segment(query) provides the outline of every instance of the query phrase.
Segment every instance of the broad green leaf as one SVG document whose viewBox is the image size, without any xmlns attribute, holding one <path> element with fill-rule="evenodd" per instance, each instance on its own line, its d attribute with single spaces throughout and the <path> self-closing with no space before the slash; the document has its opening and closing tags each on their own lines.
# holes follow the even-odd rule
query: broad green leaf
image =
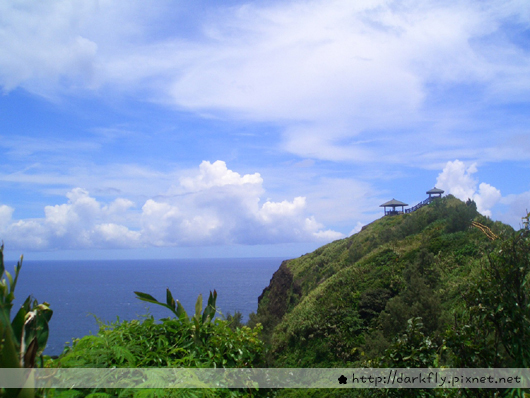
<svg viewBox="0 0 530 398">
<path fill-rule="evenodd" d="M 208 301 L 208 305 L 212 306 L 214 309 L 216 306 L 217 293 L 215 289 L 214 288 L 213 296 L 211 291 L 209 297 Z"/>
<path fill-rule="evenodd" d="M 39 347 L 38 346 L 38 341 L 36 336 L 35 338 L 31 340 L 31 341 L 27 347 L 25 352 L 23 354 L 23 359 L 24 367 L 27 368 L 31 368 L 35 367 L 35 361 Z"/>
<path fill-rule="evenodd" d="M 33 340 L 37 335 L 37 311 L 34 310 L 26 313 L 22 336 L 23 340 L 21 343 L 21 351 L 26 351 L 29 346 Z M 22 343 L 26 347 L 25 350 L 22 346 Z"/>
<path fill-rule="evenodd" d="M 166 290 L 166 299 L 167 305 L 174 309 L 175 307 L 175 301 L 168 287 Z"/>
<path fill-rule="evenodd" d="M 215 311 L 211 306 L 207 306 L 204 311 L 203 315 L 202 316 L 202 322 L 203 324 L 209 321 L 213 318 L 213 313 L 214 315 Z"/>
<path fill-rule="evenodd" d="M 178 318 L 182 321 L 188 322 L 189 320 L 188 316 L 184 308 L 181 303 L 177 300 L 177 307 L 176 314 Z"/>
<path fill-rule="evenodd" d="M 20 271 L 22 265 L 22 261 L 19 261 L 15 267 L 15 275 L 14 282 L 12 286 L 12 287 L 13 292 L 15 288 L 19 277 Z M 21 257 L 22 259 L 22 256 Z"/>
<path fill-rule="evenodd" d="M 9 284 L 10 292 L 13 292 L 14 288 L 13 283 L 13 279 L 10 273 L 6 270 L 5 273 L 9 281 Z"/>
<path fill-rule="evenodd" d="M 1 302 L 0 304 L 0 324 L 2 324 L 2 326 L 6 328 L 10 328 L 9 326 L 11 322 L 10 317 L 10 313 L 11 305 L 7 304 L 1 305 Z"/>
<path fill-rule="evenodd" d="M 203 304 L 203 301 L 202 294 L 199 294 L 195 306 L 195 316 L 197 320 L 199 320 L 201 316 Z"/>
<path fill-rule="evenodd" d="M 53 310 L 49 307 L 49 303 L 45 302 L 41 304 L 40 303 L 39 308 L 47 322 L 49 322 L 53 314 Z"/>
<path fill-rule="evenodd" d="M 12 331 L 8 328 L 6 328 L 2 337 L 4 341 L 2 349 L 0 353 L 0 368 L 21 368 L 20 362 L 16 348 L 12 336 Z"/>
<path fill-rule="evenodd" d="M 26 315 L 30 310 L 30 302 L 31 296 L 28 297 L 19 310 L 15 316 L 11 324 L 14 335 L 19 346 L 21 342 L 21 338 L 25 320 Z"/>
<path fill-rule="evenodd" d="M 155 303 L 160 303 L 154 297 L 148 294 L 140 292 L 135 291 L 134 293 L 138 296 L 137 298 L 143 301 Z"/>
<path fill-rule="evenodd" d="M 53 312 L 50 310 L 48 311 L 42 311 L 37 314 L 37 320 L 36 324 L 37 328 L 37 341 L 38 345 L 37 356 L 42 354 L 46 346 L 49 334 L 49 327 L 48 320 L 49 322 L 48 313 Z"/>
<path fill-rule="evenodd" d="M 216 310 L 216 303 L 217 293 L 215 289 L 213 293 L 213 295 L 211 291 L 210 292 L 207 306 L 203 313 L 202 320 L 203 323 L 207 322 L 209 317 L 210 322 L 212 320 L 215 314 Z"/>
</svg>

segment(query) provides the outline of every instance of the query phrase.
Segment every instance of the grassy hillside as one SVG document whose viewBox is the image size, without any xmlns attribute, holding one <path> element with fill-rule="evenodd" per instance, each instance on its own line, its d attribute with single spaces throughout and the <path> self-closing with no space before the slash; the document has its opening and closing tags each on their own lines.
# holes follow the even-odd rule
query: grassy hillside
<svg viewBox="0 0 530 398">
<path fill-rule="evenodd" d="M 271 343 L 271 365 L 279 367 L 304 367 L 359 366 L 384 354 L 396 337 L 405 331 L 411 318 L 421 317 L 425 334 L 439 338 L 454 319 L 454 312 L 463 305 L 462 294 L 469 288 L 469 284 L 480 272 L 486 254 L 492 251 L 496 244 L 480 229 L 470 226 L 473 220 L 479 221 L 498 235 L 514 232 L 511 227 L 487 219 L 478 213 L 473 202 L 464 203 L 449 195 L 413 213 L 381 218 L 368 225 L 360 232 L 348 238 L 325 245 L 314 252 L 283 263 L 260 298 L 256 320 L 264 324 L 265 337 Z"/>
</svg>

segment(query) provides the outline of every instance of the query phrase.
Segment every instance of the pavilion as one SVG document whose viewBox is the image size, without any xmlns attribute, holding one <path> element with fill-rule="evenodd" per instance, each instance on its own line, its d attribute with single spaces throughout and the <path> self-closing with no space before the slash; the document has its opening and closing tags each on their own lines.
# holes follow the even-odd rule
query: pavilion
<svg viewBox="0 0 530 398">
<path fill-rule="evenodd" d="M 444 191 L 435 187 L 426 192 L 429 196 L 429 202 L 436 198 L 440 198 Z"/>
<path fill-rule="evenodd" d="M 380 206 L 380 207 L 384 207 L 385 215 L 385 216 L 389 215 L 393 215 L 402 214 L 404 211 L 404 207 L 409 205 L 403 202 L 393 199 L 381 205 Z M 401 212 L 397 211 L 396 212 L 396 207 L 402 207 L 402 208 Z M 392 208 L 392 210 L 387 210 L 387 206 Z"/>
</svg>

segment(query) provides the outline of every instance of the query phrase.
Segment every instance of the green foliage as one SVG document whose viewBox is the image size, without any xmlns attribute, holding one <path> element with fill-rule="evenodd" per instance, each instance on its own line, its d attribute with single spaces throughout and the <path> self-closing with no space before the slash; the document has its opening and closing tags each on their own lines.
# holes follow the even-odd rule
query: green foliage
<svg viewBox="0 0 530 398">
<path fill-rule="evenodd" d="M 511 266 L 504 269 L 498 264 L 506 264 L 509 258 L 518 263 L 524 261 L 502 246 L 499 241 L 491 241 L 481 230 L 471 227 L 471 221 L 478 221 L 499 235 L 510 232 L 510 228 L 479 215 L 473 202 L 464 203 L 450 196 L 437 200 L 413 213 L 380 218 L 349 238 L 331 243 L 311 253 L 285 263 L 293 278 L 288 282 L 273 278 L 269 290 L 276 289 L 280 294 L 298 283 L 302 292 L 270 330 L 269 366 L 282 367 L 359 366 L 369 360 L 375 361 L 385 357 L 385 351 L 392 348 L 396 353 L 406 347 L 414 352 L 409 363 L 425 363 L 426 357 L 415 356 L 429 348 L 441 366 L 514 366 L 516 356 L 523 367 L 523 351 L 529 353 L 527 328 L 516 327 L 530 318 L 522 309 L 527 309 L 528 280 L 524 270 Z M 272 298 L 268 298 L 259 303 L 258 314 L 266 314 Z M 409 319 L 421 319 L 421 327 L 409 324 Z M 504 287 L 499 290 L 497 280 L 503 280 Z M 263 319 L 258 316 L 251 317 L 251 322 Z M 507 300 L 512 304 L 499 305 Z M 408 356 L 403 350 L 401 359 Z"/>
<path fill-rule="evenodd" d="M 197 300 L 194 316 L 190 320 L 185 310 L 173 298 L 171 292 L 167 290 L 165 304 L 159 302 L 152 296 L 145 293 L 135 292 L 139 299 L 165 306 L 175 314 L 176 318 L 164 318 L 157 323 L 152 316 L 143 320 L 119 321 L 108 324 L 100 322 L 99 334 L 84 337 L 73 341 L 72 345 L 56 360 L 50 363 L 49 367 L 84 368 L 136 367 L 140 368 L 157 367 L 181 367 L 202 368 L 225 367 L 233 368 L 261 366 L 264 346 L 260 338 L 261 324 L 251 328 L 244 326 L 234 328 L 232 323 L 227 320 L 213 319 L 216 312 L 216 292 L 211 293 L 206 308 L 202 311 L 202 295 Z M 146 390 L 132 389 L 128 390 L 104 389 L 95 390 L 78 390 L 80 397 L 88 397 L 95 393 L 107 396 L 134 397 L 153 396 L 157 397 L 190 396 L 210 396 L 233 397 L 248 396 L 248 392 L 241 390 L 214 389 L 194 390 L 168 390 L 154 389 Z M 260 391 L 252 391 L 251 396 L 260 396 Z M 55 391 L 56 396 L 61 397 L 64 391 Z"/>
<path fill-rule="evenodd" d="M 474 363 L 488 363 L 503 367 L 514 367 L 523 368 L 530 367 L 530 231 L 523 229 L 517 233 L 503 239 L 495 250 L 489 254 L 478 280 L 471 285 L 464 298 L 469 309 L 465 312 L 469 320 L 466 324 L 464 320 L 461 333 L 455 333 L 453 347 L 455 351 L 459 353 L 459 360 L 467 359 Z M 476 336 L 473 329 L 490 332 L 483 333 L 481 340 Z M 478 347 L 473 351 L 468 347 Z M 464 343 L 457 344 L 463 339 Z M 487 353 L 482 352 L 488 348 Z"/>
<path fill-rule="evenodd" d="M 407 330 L 381 355 L 374 359 L 365 359 L 364 366 L 389 367 L 436 367 L 447 366 L 459 368 L 528 368 L 530 360 L 530 230 L 523 229 L 517 233 L 503 237 L 496 247 L 483 259 L 483 268 L 475 277 L 469 280 L 467 289 L 462 295 L 464 303 L 454 314 L 454 322 L 446 331 L 443 336 L 434 335 L 424 328 L 419 317 L 408 320 Z M 504 390 L 484 389 L 454 391 L 451 396 L 474 396 L 478 397 L 497 396 L 523 396 L 523 391 L 516 389 Z M 404 392 L 404 396 L 428 396 L 419 391 Z M 447 396 L 448 392 L 424 391 L 431 396 Z M 375 334 L 369 344 L 373 346 L 381 341 L 382 336 Z M 401 396 L 399 391 L 381 391 L 384 396 Z M 426 312 L 423 319 L 429 319 Z M 369 392 L 364 396 L 371 396 Z"/>
<path fill-rule="evenodd" d="M 458 205 L 452 208 L 448 215 L 448 221 L 446 229 L 447 233 L 452 233 L 462 231 L 464 231 L 470 227 L 471 222 L 478 214 L 475 202 L 468 199 L 465 205 Z"/>
<path fill-rule="evenodd" d="M 42 354 L 47 342 L 49 331 L 48 323 L 53 313 L 47 302 L 40 304 L 29 296 L 11 321 L 11 311 L 15 297 L 14 292 L 22 265 L 23 256 L 15 267 L 15 278 L 5 269 L 3 253 L 4 243 L 0 247 L 0 276 L 7 276 L 0 281 L 0 368 L 32 368 L 36 366 L 36 360 L 39 356 L 42 362 Z M 34 397 L 34 392 L 33 388 L 17 389 L 0 389 L 0 395 L 4 394 L 7 397 Z M 28 386 L 32 385 L 30 380 Z"/>
<path fill-rule="evenodd" d="M 321 284 L 318 288 L 313 290 L 296 308 L 285 317 L 284 321 L 275 328 L 271 350 L 276 359 L 273 366 L 286 367 L 292 366 L 299 367 L 332 366 L 336 364 L 350 362 L 358 355 L 356 349 L 360 344 L 360 334 L 364 327 L 357 310 L 357 304 L 359 300 L 359 294 L 351 289 L 352 275 L 347 273 L 340 272 Z M 333 291 L 329 290 L 330 285 L 337 287 Z"/>
<path fill-rule="evenodd" d="M 186 324 L 177 319 L 165 318 L 158 322 L 151 317 L 143 320 L 119 321 L 108 324 L 101 323 L 98 334 L 84 337 L 73 341 L 72 347 L 68 348 L 57 360 L 57 364 L 63 367 L 160 367 L 245 367 L 259 364 L 263 345 L 259 338 L 260 326 L 253 329 L 244 326 L 234 332 L 227 321 L 217 319 L 204 328 L 200 343 L 196 342 L 194 326 L 190 323 Z"/>
<path fill-rule="evenodd" d="M 423 317 L 425 326 L 428 333 L 432 333 L 438 330 L 439 322 L 442 312 L 440 300 L 430 287 L 425 283 L 425 279 L 414 274 L 410 279 L 404 292 L 398 296 L 389 301 L 384 312 L 381 315 L 383 333 L 390 338 L 401 332 L 407 324 L 407 321 L 411 318 Z"/>
<path fill-rule="evenodd" d="M 203 312 L 202 308 L 203 306 L 202 293 L 198 297 L 195 306 L 195 313 L 190 322 L 190 320 L 185 310 L 179 301 L 175 301 L 169 289 L 166 289 L 166 303 L 161 303 L 152 296 L 146 293 L 136 292 L 135 293 L 140 300 L 160 305 L 169 309 L 175 314 L 179 322 L 187 326 L 191 326 L 192 334 L 196 344 L 200 345 L 204 345 L 204 340 L 207 335 L 207 330 L 208 324 L 212 322 L 216 312 L 216 305 L 217 293 L 215 289 L 213 293 L 210 291 L 208 302 L 206 307 Z"/>
<path fill-rule="evenodd" d="M 438 346 L 429 337 L 424 334 L 424 327 L 421 316 L 414 318 L 410 318 L 407 322 L 407 329 L 395 339 L 394 343 L 386 350 L 384 355 L 374 361 L 368 360 L 366 365 L 373 367 L 406 368 L 420 368 L 437 367 L 440 363 L 438 353 Z"/>
<path fill-rule="evenodd" d="M 408 263 L 403 271 L 404 287 L 400 294 L 388 301 L 384 312 L 382 312 L 380 317 L 382 330 L 385 336 L 390 339 L 394 336 L 402 332 L 407 326 L 407 321 L 412 318 L 423 317 L 425 330 L 430 334 L 438 330 L 440 326 L 440 318 L 442 314 L 441 300 L 434 290 L 439 282 L 439 273 L 434 264 L 434 255 L 424 248 L 423 248 L 416 253 L 416 258 Z"/>
<path fill-rule="evenodd" d="M 364 319 L 368 321 L 378 316 L 385 308 L 388 301 L 391 297 L 391 293 L 388 289 L 380 288 L 366 290 L 366 291 L 361 294 L 360 298 L 359 307 L 359 315 Z"/>
<path fill-rule="evenodd" d="M 175 301 L 169 289 L 166 289 L 166 303 L 160 302 L 150 295 L 142 292 L 134 292 L 140 300 L 163 306 L 171 310 L 181 322 L 186 323 L 189 321 L 186 311 L 178 300 Z M 217 293 L 214 289 L 213 295 L 211 291 L 210 293 L 207 305 L 203 313 L 202 308 L 203 304 L 202 294 L 199 295 L 195 306 L 195 313 L 192 319 L 193 323 L 199 328 L 199 325 L 203 325 L 209 322 L 211 322 L 216 312 L 216 305 Z"/>
<path fill-rule="evenodd" d="M 239 328 L 243 327 L 242 318 L 242 313 L 238 311 L 236 311 L 232 316 L 229 312 L 226 316 L 226 321 L 227 321 L 230 328 L 234 331 L 238 329 Z"/>
</svg>

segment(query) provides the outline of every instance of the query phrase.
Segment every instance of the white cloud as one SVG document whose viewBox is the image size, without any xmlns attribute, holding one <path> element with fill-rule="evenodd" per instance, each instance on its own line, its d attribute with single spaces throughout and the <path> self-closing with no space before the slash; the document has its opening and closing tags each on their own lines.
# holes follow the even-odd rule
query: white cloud
<svg viewBox="0 0 530 398">
<path fill-rule="evenodd" d="M 332 241 L 346 237 L 341 233 L 336 231 L 330 230 L 321 230 L 324 226 L 316 221 L 313 216 L 305 219 L 305 227 L 307 231 L 311 232 L 312 236 L 317 240 L 325 241 Z"/>
<path fill-rule="evenodd" d="M 287 201 L 277 202 L 272 202 L 268 201 L 262 205 L 262 208 L 258 211 L 259 216 L 265 223 L 269 223 L 273 222 L 277 219 L 282 218 L 286 216 L 295 216 L 301 213 L 304 208 L 306 204 L 306 197 L 297 197 L 291 202 Z"/>
<path fill-rule="evenodd" d="M 126 226 L 109 223 L 103 223 L 95 226 L 93 231 L 92 242 L 94 246 L 98 247 L 121 248 L 127 248 L 141 245 L 141 234 L 137 231 L 130 231 Z"/>
<path fill-rule="evenodd" d="M 472 164 L 468 168 L 462 161 L 456 160 L 454 161 L 449 161 L 437 178 L 436 186 L 442 189 L 460 199 L 463 200 L 471 199 L 475 193 L 477 182 L 471 175 L 477 172 L 476 164 Z"/>
<path fill-rule="evenodd" d="M 66 194 L 67 203 L 44 207 L 44 218 L 12 220 L 13 209 L 4 205 L 0 206 L 0 231 L 12 246 L 26 250 L 39 250 L 93 248 L 118 248 L 160 246 L 187 246 L 233 244 L 255 244 L 301 242 L 327 242 L 344 236 L 340 233 L 327 229 L 312 216 L 307 214 L 306 199 L 302 197 L 276 202 L 268 200 L 260 206 L 260 196 L 264 191 L 262 185 L 263 180 L 259 173 L 242 175 L 229 169 L 223 161 L 209 162 L 204 161 L 193 175 L 180 178 L 180 185 L 171 189 L 172 194 L 146 200 L 140 211 L 136 211 L 134 203 L 126 198 L 118 198 L 107 204 L 99 201 L 82 188 L 74 188 Z"/>
<path fill-rule="evenodd" d="M 480 183 L 479 187 L 478 192 L 474 194 L 473 199 L 476 202 L 478 211 L 487 216 L 491 217 L 491 210 L 500 200 L 502 196 L 500 190 L 486 183 Z"/>
<path fill-rule="evenodd" d="M 390 162 L 418 162 L 423 154 L 457 149 L 452 143 L 456 134 L 444 131 L 445 139 L 425 138 L 425 131 L 413 135 L 414 146 L 407 145 L 401 134 L 384 135 L 381 130 L 410 128 L 427 119 L 466 118 L 459 106 L 458 114 L 431 114 L 424 105 L 433 87 L 440 88 L 462 83 L 480 85 L 488 94 L 488 101 L 499 101 L 499 87 L 513 95 L 528 94 L 530 87 L 521 77 L 530 73 L 530 59 L 525 51 L 509 41 L 499 29 L 504 20 L 520 12 L 515 4 L 501 9 L 490 3 L 483 6 L 470 2 L 411 2 L 403 4 L 391 1 L 348 2 L 344 1 L 313 1 L 309 2 L 285 2 L 264 6 L 252 4 L 237 8 L 206 24 L 206 39 L 167 51 L 187 60 L 176 67 L 179 73 L 169 72 L 167 101 L 188 109 L 252 120 L 282 121 L 285 126 L 281 148 L 302 157 L 353 162 L 370 162 L 382 158 Z M 479 149 L 496 146 L 495 140 L 482 136 L 475 144 Z M 509 158 L 515 149 L 511 146 L 503 155 Z M 367 130 L 373 145 L 365 145 Z M 501 52 L 511 55 L 507 57 L 496 56 Z"/>
<path fill-rule="evenodd" d="M 66 0 L 52 3 L 36 3 L 29 1 L 14 2 L 8 1 L 0 5 L 1 24 L 0 33 L 0 83 L 6 90 L 10 90 L 20 85 L 42 94 L 47 94 L 50 89 L 54 91 L 61 82 L 67 80 L 71 84 L 78 81 L 85 85 L 92 75 L 98 46 L 92 41 L 76 33 L 83 20 L 83 15 L 90 9 L 90 2 L 79 2 L 74 6 Z"/>
<path fill-rule="evenodd" d="M 340 225 L 344 228 L 351 228 L 350 220 L 359 220 L 365 222 L 371 222 L 374 218 L 379 216 L 378 206 L 380 202 L 379 193 L 369 184 L 363 181 L 352 178 L 334 178 L 326 177 L 314 181 L 305 191 L 310 202 L 309 207 L 312 213 L 319 214 L 319 218 L 323 223 L 336 225 Z M 367 209 L 378 209 L 373 213 L 367 213 Z"/>
<path fill-rule="evenodd" d="M 239 173 L 233 171 L 228 169 L 225 162 L 221 161 L 215 161 L 213 164 L 207 161 L 203 161 L 199 167 L 200 173 L 193 178 L 188 177 L 181 179 L 180 183 L 182 187 L 189 191 L 196 191 L 209 188 L 230 185 L 257 184 L 260 185 L 263 181 L 259 173 L 256 173 L 252 175 L 244 175 L 242 178 Z"/>
<path fill-rule="evenodd" d="M 11 218 L 1 217 L 4 221 L 0 228 L 5 240 L 9 240 L 11 246 L 32 250 L 76 249 L 81 248 L 103 247 L 107 248 L 118 247 L 130 247 L 139 243 L 139 233 L 130 230 L 125 226 L 107 222 L 121 216 L 123 212 L 132 206 L 132 202 L 119 198 L 108 205 L 103 205 L 90 195 L 86 190 L 79 188 L 74 188 L 66 194 L 68 201 L 64 204 L 44 207 L 44 218 L 13 220 Z M 12 212 L 7 206 L 0 206 L 0 215 L 6 213 L 5 207 Z"/>
<path fill-rule="evenodd" d="M 306 221 L 311 219 L 307 214 L 305 197 L 296 197 L 292 201 L 286 200 L 279 202 L 268 200 L 260 206 L 261 196 L 264 192 L 262 185 L 263 179 L 259 173 L 242 175 L 229 169 L 224 161 L 211 162 L 203 161 L 195 175 L 181 178 L 180 185 L 171 189 L 167 198 L 147 201 L 143 208 L 142 217 L 143 232 L 152 244 L 159 245 L 235 244 L 279 243 L 305 241 L 323 241 L 343 235 L 332 231 L 322 231 L 323 225 Z"/>
<path fill-rule="evenodd" d="M 5 228 L 10 224 L 12 216 L 14 209 L 6 205 L 0 205 L 0 231 L 4 231 Z"/>
<path fill-rule="evenodd" d="M 229 7 L 216 6 L 202 13 L 193 13 L 193 27 L 201 26 L 198 32 L 180 29 L 179 19 L 191 5 L 157 2 L 157 6 L 136 0 L 122 3 L 86 0 L 77 2 L 75 7 L 67 0 L 52 2 L 3 2 L 0 6 L 0 83 L 6 91 L 21 86 L 30 91 L 49 96 L 65 90 L 107 90 L 140 93 L 144 98 L 204 114 L 214 114 L 250 120 L 281 122 L 285 127 L 282 148 L 297 155 L 319 159 L 365 162 L 374 160 L 376 153 L 393 162 L 417 160 L 427 153 L 438 153 L 444 149 L 454 151 L 454 134 L 446 133 L 442 140 L 435 140 L 436 152 L 424 133 L 415 133 L 415 147 L 402 145 L 401 134 L 383 135 L 380 131 L 386 129 L 402 130 L 427 120 L 465 119 L 466 115 L 438 113 L 426 107 L 426 99 L 438 97 L 440 90 L 459 83 L 478 85 L 484 93 L 483 101 L 496 104 L 510 98 L 526 99 L 530 90 L 530 57 L 525 48 L 504 31 L 507 26 L 527 29 L 530 22 L 526 4 L 520 1 L 496 2 L 459 1 L 455 2 L 373 0 L 369 1 L 323 0 L 241 4 Z M 497 132 L 493 131 L 475 140 L 476 146 L 490 150 L 496 147 Z M 375 149 L 356 140 L 368 131 Z M 518 150 L 513 144 L 502 151 L 503 158 L 509 158 Z"/>
<path fill-rule="evenodd" d="M 364 225 L 360 222 L 357 222 L 356 226 L 352 230 L 349 235 L 353 235 L 361 231 Z"/>
<path fill-rule="evenodd" d="M 109 215 L 118 214 L 126 212 L 130 208 L 134 207 L 134 203 L 131 201 L 127 199 L 121 198 L 117 198 L 117 199 L 107 206 L 103 208 L 105 212 Z"/>
<path fill-rule="evenodd" d="M 470 199 L 474 200 L 477 206 L 477 210 L 485 216 L 491 216 L 491 209 L 500 201 L 502 196 L 500 191 L 496 188 L 486 183 L 480 183 L 479 186 L 477 180 L 471 176 L 478 171 L 475 163 L 467 167 L 462 161 L 456 160 L 454 161 L 449 161 L 437 178 L 436 186 L 441 189 L 445 190 L 446 193 L 454 195 L 457 198 L 464 201 Z"/>
<path fill-rule="evenodd" d="M 324 241 L 332 241 L 344 238 L 343 234 L 336 231 L 330 230 L 326 230 L 324 231 L 318 231 L 313 233 L 313 236 L 319 240 Z"/>
</svg>

